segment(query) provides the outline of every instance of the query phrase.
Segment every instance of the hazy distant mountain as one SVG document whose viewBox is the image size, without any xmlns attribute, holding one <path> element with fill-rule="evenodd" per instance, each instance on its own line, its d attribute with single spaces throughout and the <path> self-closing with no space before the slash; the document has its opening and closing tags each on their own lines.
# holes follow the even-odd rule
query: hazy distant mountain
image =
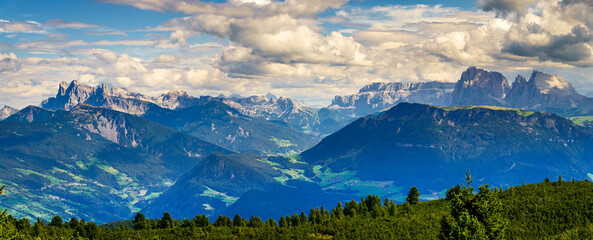
<svg viewBox="0 0 593 240">
<path fill-rule="evenodd" d="M 346 114 L 356 116 L 364 116 L 368 114 L 384 110 L 396 105 L 401 102 L 412 102 L 436 105 L 450 105 L 451 98 L 455 85 L 454 83 L 436 82 L 405 83 L 397 82 L 399 83 L 374 83 L 363 87 L 357 94 L 345 96 L 336 96 L 328 108 Z"/>
<path fill-rule="evenodd" d="M 402 103 L 376 116 L 371 116 L 359 119 L 341 130 L 327 137 L 314 147 L 301 154 L 302 160 L 313 166 L 319 166 L 317 172 L 322 172 L 326 169 L 334 173 L 354 174 L 362 180 L 373 181 L 392 181 L 394 185 L 401 186 L 405 189 L 415 185 L 425 192 L 431 191 L 438 192 L 455 183 L 468 169 L 483 182 L 495 185 L 519 184 L 524 180 L 528 182 L 536 182 L 547 176 L 552 177 L 562 176 L 582 179 L 593 172 L 593 137 L 590 130 L 575 125 L 569 120 L 553 114 L 492 107 L 439 107 L 417 104 Z"/>
<path fill-rule="evenodd" d="M 0 204 L 2 208 L 11 209 L 16 217 L 24 217 L 49 219 L 57 214 L 65 218 L 74 217 L 101 222 L 128 218 L 149 200 L 157 196 L 175 182 L 177 178 L 197 164 L 203 157 L 213 152 L 232 153 L 230 151 L 139 117 L 111 110 L 84 105 L 77 105 L 69 111 L 61 111 L 55 112 L 35 107 L 27 107 L 0 124 L 0 185 L 6 185 L 5 196 Z"/>
<path fill-rule="evenodd" d="M 9 106 L 4 106 L 4 107 L 0 109 L 0 121 L 5 119 L 12 115 L 13 114 L 17 112 L 18 112 L 18 110 L 13 108 Z"/>
<path fill-rule="evenodd" d="M 579 94 L 569 82 L 558 76 L 534 71 L 528 81 L 522 76 L 518 76 L 511 86 L 501 73 L 488 71 L 474 67 L 470 68 L 463 72 L 457 83 L 439 83 L 435 82 L 419 83 L 373 83 L 362 88 L 357 94 L 346 96 L 336 96 L 328 108 L 341 113 L 360 117 L 390 108 L 401 102 L 419 103 L 442 106 L 477 105 L 500 106 L 556 113 L 565 116 L 574 116 L 593 115 L 593 99 Z"/>
<path fill-rule="evenodd" d="M 258 154 L 294 154 L 307 149 L 317 143 L 318 139 L 314 136 L 302 133 L 292 127 L 287 121 L 308 126 L 307 117 L 312 118 L 311 122 L 318 121 L 317 113 L 308 109 L 288 98 L 270 99 L 263 97 L 259 102 L 257 97 L 238 99 L 229 99 L 206 96 L 195 98 L 183 91 L 172 91 L 155 98 L 117 88 L 109 88 L 103 84 L 97 87 L 93 87 L 74 81 L 69 84 L 61 83 L 56 97 L 45 100 L 41 105 L 51 109 L 69 109 L 76 104 L 83 103 L 137 115 L 142 117 L 179 130 L 213 143 L 237 151 Z M 312 111 L 316 114 L 306 115 Z M 229 108 L 226 104 L 234 106 Z M 238 110 L 247 114 L 241 114 Z"/>
<path fill-rule="evenodd" d="M 243 115 L 233 108 L 223 103 L 214 101 L 203 105 L 199 105 L 188 108 L 176 110 L 161 109 L 158 111 L 149 111 L 144 116 L 145 118 L 218 145 L 239 152 L 267 155 L 288 154 L 296 154 L 309 148 L 317 143 L 318 139 L 311 135 L 300 132 L 288 126 L 283 125 L 257 118 L 253 118 Z"/>
<path fill-rule="evenodd" d="M 182 91 L 171 91 L 158 97 L 151 97 L 143 94 L 126 91 L 128 90 L 115 87 L 110 88 L 104 84 L 94 87 L 86 85 L 74 80 L 69 84 L 62 82 L 59 86 L 58 92 L 55 97 L 44 100 L 41 105 L 44 108 L 55 110 L 63 109 L 68 110 L 80 103 L 84 103 L 89 105 L 98 106 L 119 111 L 141 116 L 147 111 L 156 106 L 169 109 L 179 109 L 201 104 L 210 101 L 210 97 L 199 98 L 195 98 Z"/>
<path fill-rule="evenodd" d="M 292 99 L 283 97 L 277 98 L 273 95 L 244 97 L 234 95 L 228 98 L 206 96 L 196 97 L 190 96 L 187 92 L 179 90 L 172 90 L 157 97 L 152 97 L 142 94 L 115 87 L 110 88 L 103 84 L 96 87 L 89 86 L 73 80 L 70 84 L 62 82 L 55 97 L 44 100 L 41 105 L 44 108 L 54 110 L 62 109 L 67 110 L 80 103 L 98 106 L 140 116 L 144 115 L 148 112 L 158 111 L 157 107 L 166 109 L 177 110 L 200 106 L 212 102 L 222 102 L 232 107 L 244 115 L 255 118 L 259 118 L 280 123 L 284 122 L 297 130 L 315 135 L 321 135 L 330 133 L 345 125 L 342 123 L 349 119 L 337 114 L 326 114 L 327 110 L 320 114 L 318 109 L 310 108 L 299 102 Z"/>
<path fill-rule="evenodd" d="M 268 120 L 286 122 L 288 125 L 306 133 L 311 133 L 315 135 L 322 135 L 331 133 L 339 129 L 339 127 L 343 127 L 350 118 L 344 116 L 329 109 L 318 109 L 307 107 L 302 103 L 289 98 L 282 97 L 278 98 L 272 95 L 266 96 L 254 96 L 242 98 L 233 97 L 225 99 L 224 103 L 234 108 L 245 115 L 257 118 L 262 118 Z"/>
</svg>

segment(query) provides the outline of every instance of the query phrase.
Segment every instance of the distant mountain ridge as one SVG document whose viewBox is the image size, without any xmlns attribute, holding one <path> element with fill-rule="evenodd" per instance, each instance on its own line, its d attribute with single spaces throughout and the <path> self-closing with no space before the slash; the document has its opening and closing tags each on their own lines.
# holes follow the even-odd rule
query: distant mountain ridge
<svg viewBox="0 0 593 240">
<path fill-rule="evenodd" d="M 4 107 L 0 109 L 0 121 L 1 121 L 9 117 L 13 114 L 17 112 L 18 112 L 18 110 L 9 106 L 7 106 L 5 105 Z"/>
<path fill-rule="evenodd" d="M 346 96 L 336 96 L 328 108 L 334 110 L 345 113 L 349 115 L 362 116 L 387 109 L 401 102 L 418 102 L 436 105 L 449 105 L 455 84 L 443 82 L 422 82 L 416 83 L 396 82 L 394 83 L 374 83 L 367 85 L 360 89 L 358 94 Z"/>
<path fill-rule="evenodd" d="M 360 117 L 390 108 L 402 102 L 407 102 L 427 104 L 442 106 L 478 105 L 501 106 L 529 110 L 553 112 L 565 116 L 574 116 L 593 115 L 593 99 L 579 94 L 569 82 L 557 75 L 551 75 L 534 70 L 529 80 L 519 74 L 511 86 L 501 73 L 488 71 L 474 67 L 470 67 L 463 73 L 457 83 L 440 83 L 436 82 L 420 83 L 375 83 L 364 86 L 356 95 L 342 96 L 336 96 L 328 108 L 347 114 L 352 114 Z M 430 84 L 432 91 L 422 87 L 425 84 Z"/>
<path fill-rule="evenodd" d="M 172 128 L 234 151 L 265 155 L 294 154 L 307 149 L 319 141 L 316 136 L 300 132 L 283 120 L 298 124 L 308 125 L 307 117 L 312 119 L 312 123 L 317 120 L 317 114 L 288 98 L 270 99 L 263 97 L 235 98 L 231 99 L 206 96 L 195 98 L 183 91 L 173 90 L 154 98 L 141 94 L 114 87 L 110 88 L 103 84 L 96 87 L 89 86 L 73 80 L 70 84 L 62 82 L 55 97 L 43 101 L 42 106 L 49 109 L 58 110 L 69 110 L 80 104 L 86 104 L 136 115 Z M 301 113 L 312 113 L 307 115 Z"/>
<path fill-rule="evenodd" d="M 333 113 L 327 109 L 317 109 L 307 107 L 302 103 L 289 98 L 270 96 L 258 96 L 242 97 L 232 96 L 228 98 L 221 96 L 217 97 L 207 96 L 194 97 L 182 90 L 172 90 L 157 97 L 151 97 L 143 94 L 131 92 L 121 88 L 114 87 L 110 88 L 104 84 L 94 87 L 86 85 L 74 80 L 69 84 L 65 82 L 60 83 L 56 96 L 45 100 L 41 103 L 41 107 L 52 110 L 68 110 L 80 103 L 107 108 L 140 116 L 144 116 L 148 112 L 154 111 L 155 108 L 178 110 L 189 108 L 206 104 L 210 102 L 220 102 L 230 106 L 244 115 L 255 118 L 261 118 L 269 121 L 284 122 L 300 131 L 317 135 L 322 135 L 330 133 L 343 126 L 342 122 L 349 119 Z"/>
</svg>

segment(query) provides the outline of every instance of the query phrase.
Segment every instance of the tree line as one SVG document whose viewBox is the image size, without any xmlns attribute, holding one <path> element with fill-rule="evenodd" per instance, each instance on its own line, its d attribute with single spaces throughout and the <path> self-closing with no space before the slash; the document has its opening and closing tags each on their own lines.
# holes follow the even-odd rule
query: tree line
<svg viewBox="0 0 593 240">
<path fill-rule="evenodd" d="M 593 185 L 586 181 L 564 182 L 560 177 L 558 182 L 551 182 L 547 178 L 542 183 L 506 188 L 491 188 L 487 185 L 479 186 L 476 191 L 471 185 L 472 177 L 468 171 L 465 185 L 452 187 L 447 191 L 445 199 L 429 201 L 420 201 L 418 189 L 414 186 L 409 190 L 405 203 L 397 204 L 389 198 L 382 199 L 375 195 L 370 195 L 357 201 L 350 201 L 344 204 L 340 203 L 330 209 L 322 207 L 281 217 L 277 221 L 271 218 L 264 221 L 260 217 L 252 216 L 247 219 L 239 215 L 232 217 L 220 215 L 211 221 L 207 216 L 200 214 L 191 219 L 176 220 L 166 211 L 160 219 L 148 219 L 139 211 L 132 220 L 98 226 L 94 223 L 75 218 L 65 221 L 59 216 L 55 216 L 48 222 L 38 218 L 32 224 L 25 218 L 19 220 L 7 214 L 5 209 L 0 212 L 0 238 L 5 239 L 237 239 L 308 239 L 313 238 L 358 239 L 504 239 L 510 236 L 520 236 L 525 239 L 541 239 L 540 230 L 547 227 L 545 236 L 560 239 L 573 239 L 585 236 L 593 236 L 591 222 L 593 222 L 593 197 L 583 196 L 593 191 Z M 568 191 L 572 194 L 551 199 L 546 193 L 552 192 L 556 194 Z M 567 219 L 568 215 L 584 213 L 573 219 Z M 534 211 L 534 202 L 539 203 L 540 210 Z M 574 200 L 576 196 L 581 196 L 582 204 Z"/>
</svg>

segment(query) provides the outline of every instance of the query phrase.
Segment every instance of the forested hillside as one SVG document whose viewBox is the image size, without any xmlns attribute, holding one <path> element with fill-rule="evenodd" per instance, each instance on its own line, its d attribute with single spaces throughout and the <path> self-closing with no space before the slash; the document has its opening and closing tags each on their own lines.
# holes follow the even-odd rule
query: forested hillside
<svg viewBox="0 0 593 240">
<path fill-rule="evenodd" d="M 486 185 L 473 190 L 470 177 L 466 176 L 467 185 L 454 187 L 448 190 L 446 199 L 418 202 L 417 188 L 410 189 L 406 203 L 396 204 L 390 200 L 371 195 L 357 202 L 353 201 L 343 204 L 339 203 L 331 209 L 322 207 L 313 209 L 306 213 L 287 213 L 286 217 L 265 220 L 254 216 L 220 216 L 214 220 L 198 214 L 192 219 L 174 220 L 170 213 L 164 213 L 162 219 L 147 219 L 139 212 L 133 220 L 110 223 L 99 226 L 92 222 L 86 222 L 82 219 L 73 218 L 66 222 L 57 216 L 52 219 L 39 219 L 32 224 L 26 219 L 16 219 L 10 216 L 2 216 L 1 228 L 0 234 L 18 239 L 38 238 L 45 239 L 68 239 L 74 237 L 80 237 L 86 239 L 440 239 L 458 239 L 461 235 L 469 239 L 585 239 L 593 236 L 593 185 L 589 180 L 581 181 L 564 181 L 560 178 L 556 181 L 550 181 L 547 177 L 542 183 L 511 187 L 504 190 Z"/>
</svg>

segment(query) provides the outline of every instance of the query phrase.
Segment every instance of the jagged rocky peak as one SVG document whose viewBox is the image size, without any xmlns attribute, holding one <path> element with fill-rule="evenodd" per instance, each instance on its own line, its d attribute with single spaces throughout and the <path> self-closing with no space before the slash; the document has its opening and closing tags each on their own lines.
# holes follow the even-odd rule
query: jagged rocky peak
<svg viewBox="0 0 593 240">
<path fill-rule="evenodd" d="M 533 82 L 538 89 L 540 93 L 549 94 L 553 91 L 557 93 L 574 94 L 578 94 L 572 85 L 568 81 L 561 77 L 555 74 L 553 75 L 548 74 L 538 71 L 533 71 L 531 76 L 529 82 Z"/>
<path fill-rule="evenodd" d="M 256 95 L 248 97 L 247 97 L 241 100 L 240 102 L 246 104 L 265 104 L 269 102 L 269 100 L 267 97 L 260 95 Z"/>
<path fill-rule="evenodd" d="M 462 73 L 460 80 L 457 83 L 453 92 L 452 101 L 452 105 L 493 105 L 497 106 L 504 105 L 504 98 L 511 88 L 506 79 L 500 72 L 491 72 L 475 67 L 471 67 Z"/>
<path fill-rule="evenodd" d="M 425 84 L 421 82 L 416 83 L 406 82 L 396 82 L 390 83 L 376 82 L 367 85 L 360 89 L 359 93 L 371 92 L 392 91 L 409 90 L 414 88 L 418 88 L 419 86 Z"/>
<path fill-rule="evenodd" d="M 345 96 L 336 96 L 328 108 L 332 109 L 354 116 L 362 116 L 389 108 L 401 102 L 412 102 L 439 105 L 450 105 L 451 95 L 456 83 L 440 82 L 397 82 L 389 83 L 375 82 L 362 87 L 357 94 Z"/>
<path fill-rule="evenodd" d="M 64 96 L 66 94 L 66 90 L 68 89 L 69 84 L 67 82 L 63 81 L 59 84 L 58 96 Z"/>
<path fill-rule="evenodd" d="M 523 84 L 526 84 L 527 82 L 526 78 L 521 75 L 518 75 L 515 79 L 512 84 L 512 88 L 514 88 Z"/>
<path fill-rule="evenodd" d="M 171 90 L 166 93 L 167 94 L 162 94 L 163 97 L 172 98 L 179 97 L 184 96 L 182 97 L 187 97 L 191 96 L 185 91 L 181 90 Z"/>
<path fill-rule="evenodd" d="M 9 106 L 5 105 L 4 107 L 0 109 L 0 121 L 5 119 L 9 117 L 15 113 L 19 111 L 18 110 Z"/>
<path fill-rule="evenodd" d="M 578 109 L 569 114 L 575 115 L 588 114 L 587 110 L 593 101 L 578 93 L 570 83 L 558 75 L 551 75 L 538 71 L 534 71 L 528 81 L 522 76 L 518 76 L 513 83 L 513 87 L 505 99 L 509 106 L 514 108 L 548 110 L 562 114 L 566 112 L 556 111 L 559 109 L 575 109 L 581 107 L 583 109 Z"/>
</svg>

